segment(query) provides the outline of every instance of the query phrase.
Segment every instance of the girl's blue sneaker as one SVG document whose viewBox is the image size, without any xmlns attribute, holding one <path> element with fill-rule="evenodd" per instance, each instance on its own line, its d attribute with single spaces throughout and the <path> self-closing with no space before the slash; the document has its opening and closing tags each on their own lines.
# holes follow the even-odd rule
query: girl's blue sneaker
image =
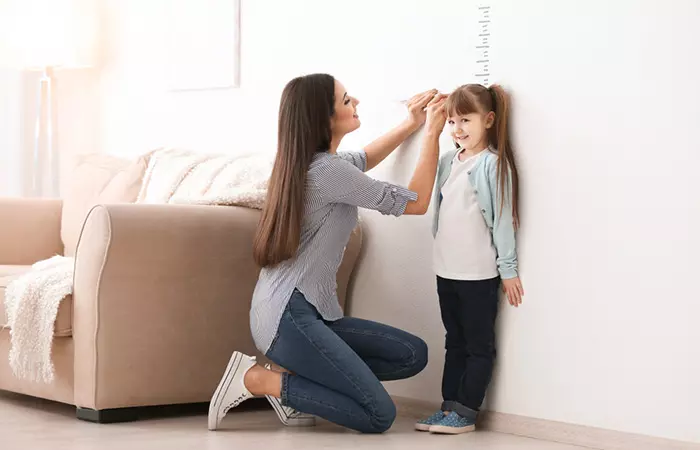
<svg viewBox="0 0 700 450">
<path fill-rule="evenodd" d="M 432 433 L 441 434 L 460 434 L 473 431 L 475 430 L 475 420 L 463 417 L 455 412 L 451 412 L 445 416 L 437 423 L 429 427 L 429 431 Z"/>
<path fill-rule="evenodd" d="M 438 424 L 442 420 L 446 417 L 445 413 L 440 410 L 435 413 L 429 417 L 425 419 L 418 421 L 415 425 L 415 429 L 419 431 L 430 431 L 431 426 Z"/>
</svg>

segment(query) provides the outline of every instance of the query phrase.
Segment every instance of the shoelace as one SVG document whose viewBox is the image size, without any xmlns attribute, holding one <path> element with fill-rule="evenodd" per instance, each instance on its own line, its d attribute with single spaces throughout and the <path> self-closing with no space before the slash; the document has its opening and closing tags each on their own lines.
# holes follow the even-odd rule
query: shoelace
<svg viewBox="0 0 700 450">
<path fill-rule="evenodd" d="M 225 414 L 231 409 L 237 406 L 244 400 L 248 397 L 247 393 L 244 393 L 228 405 L 227 406 L 224 410 L 224 414 Z"/>
<path fill-rule="evenodd" d="M 308 415 L 302 412 L 286 406 L 283 406 L 285 414 L 290 418 L 295 418 L 304 417 L 308 416 Z"/>
</svg>

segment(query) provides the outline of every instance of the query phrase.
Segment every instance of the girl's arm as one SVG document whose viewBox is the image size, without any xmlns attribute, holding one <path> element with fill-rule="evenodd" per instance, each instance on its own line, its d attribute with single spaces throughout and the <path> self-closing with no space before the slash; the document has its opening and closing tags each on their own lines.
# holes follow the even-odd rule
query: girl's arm
<svg viewBox="0 0 700 450">
<path fill-rule="evenodd" d="M 493 201 L 494 215 L 494 222 L 492 231 L 494 244 L 497 252 L 497 265 L 503 284 L 503 288 L 511 305 L 517 306 L 521 303 L 524 292 L 518 274 L 518 269 L 515 226 L 512 213 L 512 180 L 509 173 L 504 192 L 500 192 L 497 180 L 497 165 L 493 164 L 489 172 L 489 181 L 491 192 L 496 194 Z M 505 197 L 501 208 L 501 196 Z"/>
<path fill-rule="evenodd" d="M 444 109 L 444 104 L 447 96 L 443 94 L 435 96 L 428 105 L 427 110 L 427 125 L 420 157 L 412 178 L 408 186 L 409 190 L 417 194 L 417 199 L 407 204 L 404 214 L 413 215 L 422 215 L 426 213 L 428 209 L 435 181 L 439 154 L 439 137 L 445 125 L 446 119 L 446 115 Z"/>
<path fill-rule="evenodd" d="M 420 128 L 426 119 L 426 113 L 424 109 L 437 93 L 437 90 L 431 90 L 418 94 L 409 100 L 408 105 L 409 117 L 398 126 L 369 144 L 364 149 L 367 156 L 367 164 L 366 171 L 374 168 L 390 154 L 411 135 Z"/>
<path fill-rule="evenodd" d="M 505 192 L 501 192 L 498 181 L 497 168 L 497 161 L 494 157 L 492 165 L 488 168 L 488 177 L 491 193 L 492 191 L 492 202 L 494 217 L 493 228 L 492 233 L 495 247 L 497 251 L 497 264 L 500 275 L 503 280 L 517 277 L 517 259 L 515 235 L 515 227 L 512 212 L 512 181 L 509 170 L 505 186 Z M 501 206 L 503 196 L 503 206 Z"/>
</svg>

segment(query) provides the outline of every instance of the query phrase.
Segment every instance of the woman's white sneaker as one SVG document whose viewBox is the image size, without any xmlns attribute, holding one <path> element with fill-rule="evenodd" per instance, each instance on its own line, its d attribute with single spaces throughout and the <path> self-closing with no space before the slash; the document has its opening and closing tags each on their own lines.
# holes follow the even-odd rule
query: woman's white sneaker
<svg viewBox="0 0 700 450">
<path fill-rule="evenodd" d="M 290 407 L 284 406 L 278 398 L 272 396 L 266 395 L 266 397 L 272 406 L 281 422 L 286 426 L 295 427 L 308 427 L 316 425 L 316 420 L 315 416 L 306 414 L 298 411 Z"/>
<path fill-rule="evenodd" d="M 209 430 L 216 430 L 224 417 L 230 409 L 235 408 L 243 402 L 253 397 L 244 384 L 244 378 L 247 372 L 256 365 L 256 359 L 236 351 L 232 356 L 221 380 L 210 402 L 208 418 L 208 426 Z"/>
<path fill-rule="evenodd" d="M 307 427 L 316 425 L 316 420 L 314 416 L 300 412 L 290 407 L 282 405 L 281 400 L 275 396 L 266 395 L 267 399 L 272 406 L 279 419 L 285 426 L 296 427 Z M 267 364 L 265 368 L 271 371 L 271 365 Z"/>
</svg>

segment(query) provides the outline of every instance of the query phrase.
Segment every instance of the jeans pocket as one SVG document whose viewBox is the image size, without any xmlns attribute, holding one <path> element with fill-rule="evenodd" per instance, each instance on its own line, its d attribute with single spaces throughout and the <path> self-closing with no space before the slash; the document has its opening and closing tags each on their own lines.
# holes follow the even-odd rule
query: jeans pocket
<svg viewBox="0 0 700 450">
<path fill-rule="evenodd" d="M 280 328 L 285 320 L 289 320 L 289 316 L 291 315 L 291 300 L 289 300 L 282 313 L 282 317 L 280 317 L 280 322 L 277 326 L 277 331 L 265 354 L 268 358 L 272 359 L 270 355 L 274 354 L 276 345 L 279 340 L 280 336 Z"/>
<path fill-rule="evenodd" d="M 267 357 L 271 360 L 270 355 L 274 354 L 275 347 L 279 339 L 280 334 L 279 331 L 277 331 L 265 355 Z"/>
<path fill-rule="evenodd" d="M 490 280 L 492 281 L 491 286 L 491 291 L 490 293 L 492 298 L 496 298 L 497 299 L 499 298 L 499 294 L 502 282 L 500 276 Z"/>
</svg>

